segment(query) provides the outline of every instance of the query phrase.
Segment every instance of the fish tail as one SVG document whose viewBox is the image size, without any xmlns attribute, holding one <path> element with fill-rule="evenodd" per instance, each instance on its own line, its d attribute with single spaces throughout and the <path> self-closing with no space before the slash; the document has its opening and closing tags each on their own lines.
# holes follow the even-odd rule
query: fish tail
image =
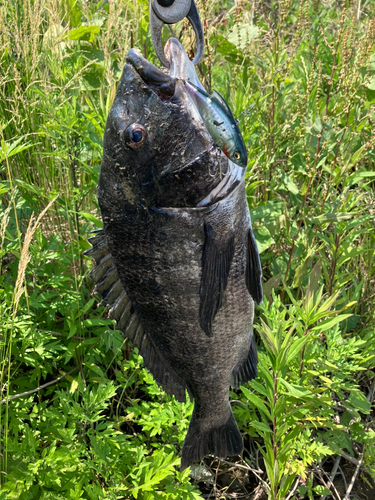
<svg viewBox="0 0 375 500">
<path fill-rule="evenodd" d="M 242 453 L 243 449 L 243 440 L 231 409 L 230 410 L 230 416 L 225 424 L 218 427 L 212 427 L 207 430 L 203 430 L 202 427 L 206 427 L 205 422 L 198 418 L 194 410 L 186 437 L 183 445 L 181 461 L 181 472 L 194 463 L 198 462 L 206 455 L 211 454 L 215 456 L 224 458 L 228 456 L 238 455 Z"/>
</svg>

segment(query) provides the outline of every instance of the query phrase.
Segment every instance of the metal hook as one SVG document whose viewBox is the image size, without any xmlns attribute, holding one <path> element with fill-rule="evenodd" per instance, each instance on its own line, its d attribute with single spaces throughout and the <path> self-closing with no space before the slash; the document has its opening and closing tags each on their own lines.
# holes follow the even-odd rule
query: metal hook
<svg viewBox="0 0 375 500">
<path fill-rule="evenodd" d="M 173 24 L 182 20 L 186 17 L 193 27 L 196 37 L 197 51 L 192 64 L 197 64 L 200 60 L 203 54 L 204 46 L 204 37 L 202 25 L 199 16 L 194 0 L 150 0 L 150 26 L 152 39 L 155 51 L 160 61 L 166 67 L 170 66 L 165 56 L 161 39 L 161 33 L 163 24 Z"/>
</svg>

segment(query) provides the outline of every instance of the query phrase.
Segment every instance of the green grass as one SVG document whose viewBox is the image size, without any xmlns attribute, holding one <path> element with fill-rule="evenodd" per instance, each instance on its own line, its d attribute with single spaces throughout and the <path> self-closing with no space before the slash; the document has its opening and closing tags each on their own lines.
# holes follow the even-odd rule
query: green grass
<svg viewBox="0 0 375 500">
<path fill-rule="evenodd" d="M 249 158 L 246 186 L 255 235 L 261 252 L 265 298 L 255 321 L 260 360 L 259 377 L 232 395 L 234 412 L 245 438 L 246 452 L 233 466 L 206 459 L 206 480 L 189 478 L 189 470 L 179 473 L 179 455 L 192 409 L 191 403 L 180 404 L 162 392 L 142 365 L 142 360 L 128 345 L 91 292 L 91 285 L 83 278 L 93 264 L 82 256 L 90 230 L 101 225 L 96 198 L 104 125 L 127 52 L 133 43 L 156 64 L 149 31 L 147 1 L 116 0 L 102 4 L 80 0 L 18 0 L 0 3 L 0 330 L 0 384 L 1 390 L 0 499 L 189 499 L 251 493 L 259 483 L 268 499 L 313 499 L 336 492 L 329 479 L 334 462 L 342 465 L 348 486 L 357 468 L 352 495 L 360 499 L 359 483 L 364 487 L 375 478 L 374 374 L 375 304 L 374 218 L 375 214 L 375 42 L 374 3 L 305 1 L 258 2 L 213 0 L 197 2 L 206 36 L 206 53 L 197 71 L 205 87 L 217 89 L 228 101 L 236 117 L 247 110 L 240 118 Z M 175 29 L 186 49 L 193 49 L 194 39 L 183 22 Z"/>
</svg>

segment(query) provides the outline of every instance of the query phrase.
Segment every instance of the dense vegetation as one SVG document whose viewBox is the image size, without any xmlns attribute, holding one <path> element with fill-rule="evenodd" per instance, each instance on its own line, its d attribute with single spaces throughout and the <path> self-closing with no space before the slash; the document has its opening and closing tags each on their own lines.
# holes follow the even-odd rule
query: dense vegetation
<svg viewBox="0 0 375 500">
<path fill-rule="evenodd" d="M 247 445 L 242 458 L 220 462 L 208 457 L 200 467 L 179 473 L 179 455 L 193 404 L 181 404 L 164 394 L 142 366 L 142 360 L 107 317 L 85 276 L 93 263 L 82 257 L 90 230 L 100 226 L 96 197 L 104 125 L 128 49 L 135 45 L 156 63 L 150 38 L 147 1 L 14 0 L 0 2 L 0 376 L 1 398 L 0 499 L 137 499 L 259 498 L 279 499 L 372 498 L 371 485 L 375 477 L 375 432 L 373 403 L 375 388 L 375 238 L 374 227 L 375 205 L 375 1 L 289 0 L 262 2 L 242 0 L 201 0 L 198 4 L 206 35 L 206 55 L 198 70 L 204 86 L 221 91 L 240 120 L 250 159 L 247 174 L 247 195 L 263 265 L 265 301 L 257 311 L 255 326 L 260 357 L 259 377 L 232 395 L 233 408 Z M 185 22 L 174 28 L 187 50 L 193 48 L 194 38 Z"/>
</svg>

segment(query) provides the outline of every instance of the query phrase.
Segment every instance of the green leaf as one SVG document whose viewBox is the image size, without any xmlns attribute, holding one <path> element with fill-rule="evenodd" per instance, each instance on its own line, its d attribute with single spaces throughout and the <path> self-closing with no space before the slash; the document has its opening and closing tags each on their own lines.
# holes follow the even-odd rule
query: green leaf
<svg viewBox="0 0 375 500">
<path fill-rule="evenodd" d="M 317 291 L 319 284 L 322 272 L 322 267 L 320 259 L 314 266 L 309 276 L 307 292 L 311 293 L 311 295 L 315 293 Z"/>
<path fill-rule="evenodd" d="M 251 382 L 251 386 L 259 393 L 266 397 L 267 399 L 268 395 L 267 389 L 262 385 L 262 384 L 255 380 L 252 380 Z"/>
<path fill-rule="evenodd" d="M 268 201 L 264 204 L 258 206 L 250 211 L 251 219 L 252 222 L 256 221 L 260 219 L 265 219 L 269 221 L 280 216 L 282 213 L 283 207 L 283 203 L 279 202 Z"/>
<path fill-rule="evenodd" d="M 272 290 L 278 287 L 280 283 L 282 274 L 277 274 L 269 279 L 267 282 L 263 283 L 263 293 L 269 301 L 270 297 L 271 299 Z"/>
<path fill-rule="evenodd" d="M 73 394 L 74 394 L 74 393 L 78 388 L 78 381 L 76 379 L 72 379 L 71 386 L 69 390 L 70 393 Z"/>
<path fill-rule="evenodd" d="M 89 49 L 82 52 L 83 57 L 91 61 L 101 65 L 104 66 L 104 52 L 103 50 L 95 49 L 91 46 Z"/>
<path fill-rule="evenodd" d="M 368 80 L 369 81 L 365 83 L 365 86 L 370 90 L 375 90 L 375 76 L 374 76 Z"/>
<path fill-rule="evenodd" d="M 113 320 L 109 319 L 101 318 L 89 318 L 83 321 L 83 325 L 87 327 L 100 326 L 108 326 L 113 324 Z"/>
<path fill-rule="evenodd" d="M 304 337 L 296 338 L 293 342 L 293 343 L 290 348 L 288 353 L 287 362 L 290 363 L 294 358 L 302 349 L 302 348 L 309 340 L 312 334 L 311 335 L 311 331 L 309 334 L 302 336 Z"/>
<path fill-rule="evenodd" d="M 84 75 L 80 81 L 80 88 L 83 90 L 91 91 L 100 89 L 102 86 L 102 79 L 100 73 L 92 71 Z"/>
<path fill-rule="evenodd" d="M 241 390 L 247 399 L 264 415 L 270 420 L 271 420 L 271 416 L 268 409 L 267 408 L 260 398 L 253 393 L 248 389 L 245 387 L 241 387 Z"/>
<path fill-rule="evenodd" d="M 350 163 L 353 165 L 355 165 L 360 158 L 365 148 L 365 145 L 364 145 L 358 149 L 352 156 L 350 160 Z"/>
<path fill-rule="evenodd" d="M 0 144 L 0 162 L 4 161 L 6 157 L 9 158 L 26 150 L 40 143 L 29 143 L 27 142 L 23 144 L 20 141 L 24 140 L 24 136 L 22 136 L 10 143 L 5 141 L 1 139 Z"/>
<path fill-rule="evenodd" d="M 288 174 L 284 172 L 281 172 L 280 177 L 281 183 L 285 186 L 286 190 L 292 193 L 293 194 L 298 195 L 300 192 L 300 190 L 294 181 L 294 180 L 291 175 Z"/>
<path fill-rule="evenodd" d="M 262 326 L 259 330 L 259 333 L 263 341 L 268 352 L 276 357 L 278 353 L 278 349 L 277 340 L 269 326 L 265 323 L 263 319 L 261 319 Z"/>
<path fill-rule="evenodd" d="M 242 22 L 238 22 L 233 28 L 232 33 L 228 35 L 227 40 L 231 43 L 235 45 L 239 50 L 245 49 L 248 43 L 255 39 L 259 36 L 261 32 L 259 28 L 252 24 Z"/>
<path fill-rule="evenodd" d="M 285 498 L 285 497 L 290 489 L 294 480 L 295 480 L 296 474 L 286 474 L 284 473 L 280 484 L 280 488 L 279 495 L 280 493 L 280 498 Z"/>
<path fill-rule="evenodd" d="M 312 397 L 313 396 L 310 391 L 307 390 L 300 386 L 293 385 L 289 383 L 285 380 L 281 378 L 278 379 L 281 383 L 286 389 L 288 394 L 290 394 L 295 397 L 300 398 Z"/>
<path fill-rule="evenodd" d="M 216 51 L 223 56 L 229 61 L 235 63 L 239 59 L 243 58 L 242 52 L 237 49 L 236 45 L 230 42 L 221 35 L 217 35 L 210 38 L 211 43 L 215 45 L 215 38 L 216 40 Z"/>
<path fill-rule="evenodd" d="M 327 488 L 322 485 L 318 485 L 313 488 L 313 490 L 314 492 L 319 495 L 332 495 L 332 492 Z"/>
<path fill-rule="evenodd" d="M 320 225 L 325 223 L 336 222 L 340 222 L 342 221 L 351 219 L 355 214 L 346 212 L 343 212 L 339 213 L 331 213 L 323 214 L 319 216 L 312 219 L 311 223 Z"/>
<path fill-rule="evenodd" d="M 373 171 L 362 171 L 360 172 L 356 172 L 347 177 L 344 184 L 350 187 L 355 184 L 359 182 L 361 180 L 367 178 L 371 178 L 375 177 L 375 172 Z"/>
<path fill-rule="evenodd" d="M 269 230 L 264 226 L 256 230 L 253 230 L 254 236 L 256 240 L 259 253 L 261 254 L 262 253 L 266 250 L 273 244 L 276 243 L 270 234 Z"/>
<path fill-rule="evenodd" d="M 352 390 L 349 395 L 348 402 L 353 408 L 365 414 L 370 414 L 371 404 L 366 397 L 361 391 L 357 390 Z"/>
<path fill-rule="evenodd" d="M 251 423 L 250 425 L 257 431 L 259 431 L 259 433 L 262 437 L 263 433 L 272 433 L 272 432 L 271 428 L 264 423 L 263 422 L 255 421 L 251 421 Z"/>
<path fill-rule="evenodd" d="M 83 212 L 79 212 L 79 215 L 83 217 L 83 218 L 92 222 L 97 226 L 95 227 L 102 228 L 103 226 L 103 225 L 102 221 L 93 215 L 89 213 Z"/>
<path fill-rule="evenodd" d="M 337 316 L 333 318 L 328 319 L 319 323 L 317 326 L 313 327 L 311 331 L 317 332 L 320 333 L 324 331 L 328 330 L 340 322 L 353 315 L 351 314 L 343 314 Z"/>
<path fill-rule="evenodd" d="M 76 40 L 81 40 L 86 41 L 93 42 L 96 36 L 100 31 L 100 26 L 81 26 L 81 27 L 70 30 L 63 38 L 63 39 Z"/>
</svg>

